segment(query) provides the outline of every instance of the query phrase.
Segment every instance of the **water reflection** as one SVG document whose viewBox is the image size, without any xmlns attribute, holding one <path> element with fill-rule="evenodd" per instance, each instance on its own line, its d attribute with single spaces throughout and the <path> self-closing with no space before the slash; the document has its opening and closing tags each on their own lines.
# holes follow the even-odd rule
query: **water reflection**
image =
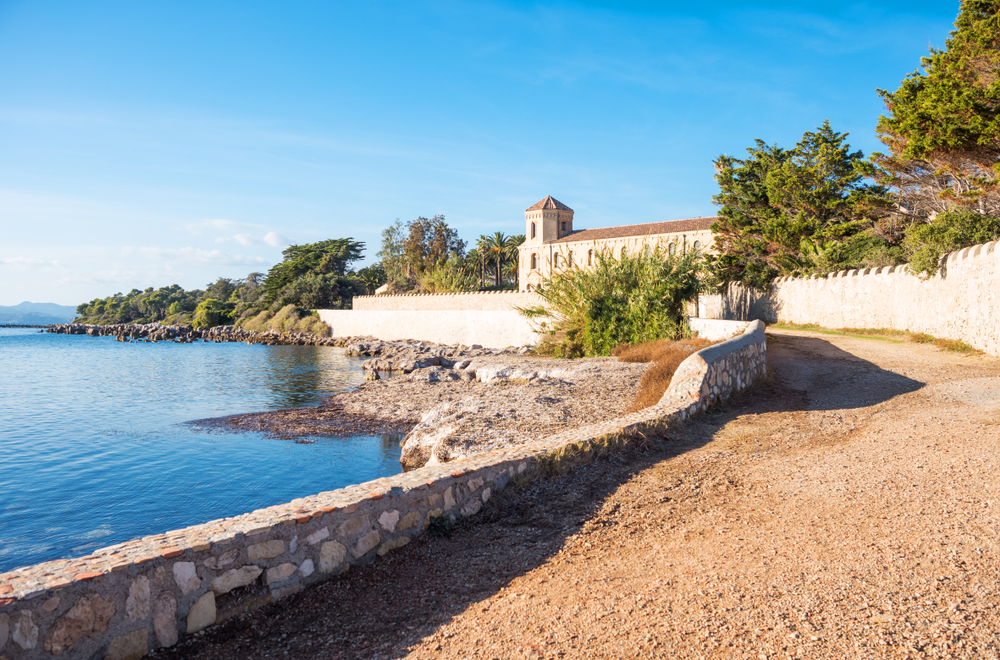
<svg viewBox="0 0 1000 660">
<path fill-rule="evenodd" d="M 269 408 L 286 408 L 313 405 L 327 395 L 357 386 L 364 381 L 360 359 L 346 357 L 342 349 L 308 346 L 259 346 L 267 352 L 261 364 L 266 373 L 261 373 L 262 383 L 269 393 Z"/>
</svg>

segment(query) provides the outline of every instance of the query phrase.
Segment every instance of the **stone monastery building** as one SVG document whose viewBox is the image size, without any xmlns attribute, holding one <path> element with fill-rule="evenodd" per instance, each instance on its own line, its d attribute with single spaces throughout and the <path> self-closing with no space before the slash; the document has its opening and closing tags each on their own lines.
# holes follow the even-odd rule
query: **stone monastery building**
<svg viewBox="0 0 1000 660">
<path fill-rule="evenodd" d="M 596 264 L 596 254 L 606 251 L 617 259 L 624 253 L 634 252 L 661 245 L 671 254 L 693 250 L 697 252 L 712 251 L 714 240 L 710 227 L 717 217 L 705 217 L 594 229 L 573 230 L 574 210 L 549 196 L 525 210 L 526 240 L 519 248 L 519 287 L 521 291 L 531 291 L 555 269 L 563 268 L 573 264 L 583 268 Z"/>
</svg>

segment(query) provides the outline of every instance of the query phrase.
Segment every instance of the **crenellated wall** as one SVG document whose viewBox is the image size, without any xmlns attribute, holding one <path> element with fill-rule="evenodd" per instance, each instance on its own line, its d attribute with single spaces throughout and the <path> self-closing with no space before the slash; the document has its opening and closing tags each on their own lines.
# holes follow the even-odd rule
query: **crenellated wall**
<svg viewBox="0 0 1000 660">
<path fill-rule="evenodd" d="M 1000 354 L 1000 242 L 992 242 L 957 251 L 945 256 L 938 274 L 925 279 L 912 274 L 906 266 L 844 271 L 813 278 L 778 278 L 767 295 L 734 285 L 724 296 L 703 296 L 700 302 L 701 315 L 708 318 L 777 321 L 800 324 L 812 323 L 831 328 L 884 328 L 925 333 L 941 338 L 960 340 L 993 355 Z"/>
<path fill-rule="evenodd" d="M 536 294 L 510 291 L 488 291 L 478 292 L 427 294 L 357 296 L 353 298 L 353 311 L 510 311 L 520 307 L 531 307 L 543 304 L 541 300 Z"/>
<path fill-rule="evenodd" d="M 99 658 L 115 660 L 137 659 L 155 648 L 173 646 L 179 638 L 290 595 L 310 584 L 331 579 L 356 565 L 372 561 L 408 544 L 438 516 L 463 518 L 475 515 L 509 480 L 553 461 L 571 460 L 597 443 L 622 442 L 654 435 L 745 386 L 766 372 L 766 347 L 763 323 L 753 322 L 742 335 L 693 354 L 680 365 L 667 392 L 656 406 L 618 419 L 557 434 L 534 443 L 440 465 L 429 466 L 387 478 L 299 499 L 292 502 L 100 549 L 85 557 L 47 562 L 0 575 L 0 657 L 16 660 L 63 658 Z"/>
</svg>

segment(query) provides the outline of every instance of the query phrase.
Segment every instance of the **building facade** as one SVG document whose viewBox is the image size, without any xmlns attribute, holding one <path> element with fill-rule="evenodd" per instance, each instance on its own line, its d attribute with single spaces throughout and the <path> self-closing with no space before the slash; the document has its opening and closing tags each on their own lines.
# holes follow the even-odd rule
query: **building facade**
<svg viewBox="0 0 1000 660">
<path fill-rule="evenodd" d="M 519 287 L 521 291 L 532 291 L 555 270 L 575 265 L 584 268 L 595 264 L 597 255 L 603 252 L 615 257 L 660 246 L 671 254 L 692 251 L 713 252 L 714 239 L 710 227 L 717 217 L 705 217 L 671 221 L 582 230 L 574 229 L 574 210 L 549 196 L 525 210 L 526 240 L 519 248 Z"/>
</svg>

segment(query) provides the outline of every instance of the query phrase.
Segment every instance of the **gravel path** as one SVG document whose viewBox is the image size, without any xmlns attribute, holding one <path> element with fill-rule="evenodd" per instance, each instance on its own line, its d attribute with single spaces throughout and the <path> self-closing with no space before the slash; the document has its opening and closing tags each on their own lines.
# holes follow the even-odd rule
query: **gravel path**
<svg viewBox="0 0 1000 660">
<path fill-rule="evenodd" d="M 997 511 L 1000 506 L 1000 359 L 952 355 L 929 346 L 784 332 L 768 333 L 772 380 L 681 429 L 679 436 L 627 454 L 611 455 L 570 473 L 496 496 L 479 520 L 462 525 L 446 540 L 425 537 L 374 564 L 213 629 L 157 657 L 184 658 L 873 658 L 996 658 L 1000 653 L 1000 597 Z"/>
</svg>

